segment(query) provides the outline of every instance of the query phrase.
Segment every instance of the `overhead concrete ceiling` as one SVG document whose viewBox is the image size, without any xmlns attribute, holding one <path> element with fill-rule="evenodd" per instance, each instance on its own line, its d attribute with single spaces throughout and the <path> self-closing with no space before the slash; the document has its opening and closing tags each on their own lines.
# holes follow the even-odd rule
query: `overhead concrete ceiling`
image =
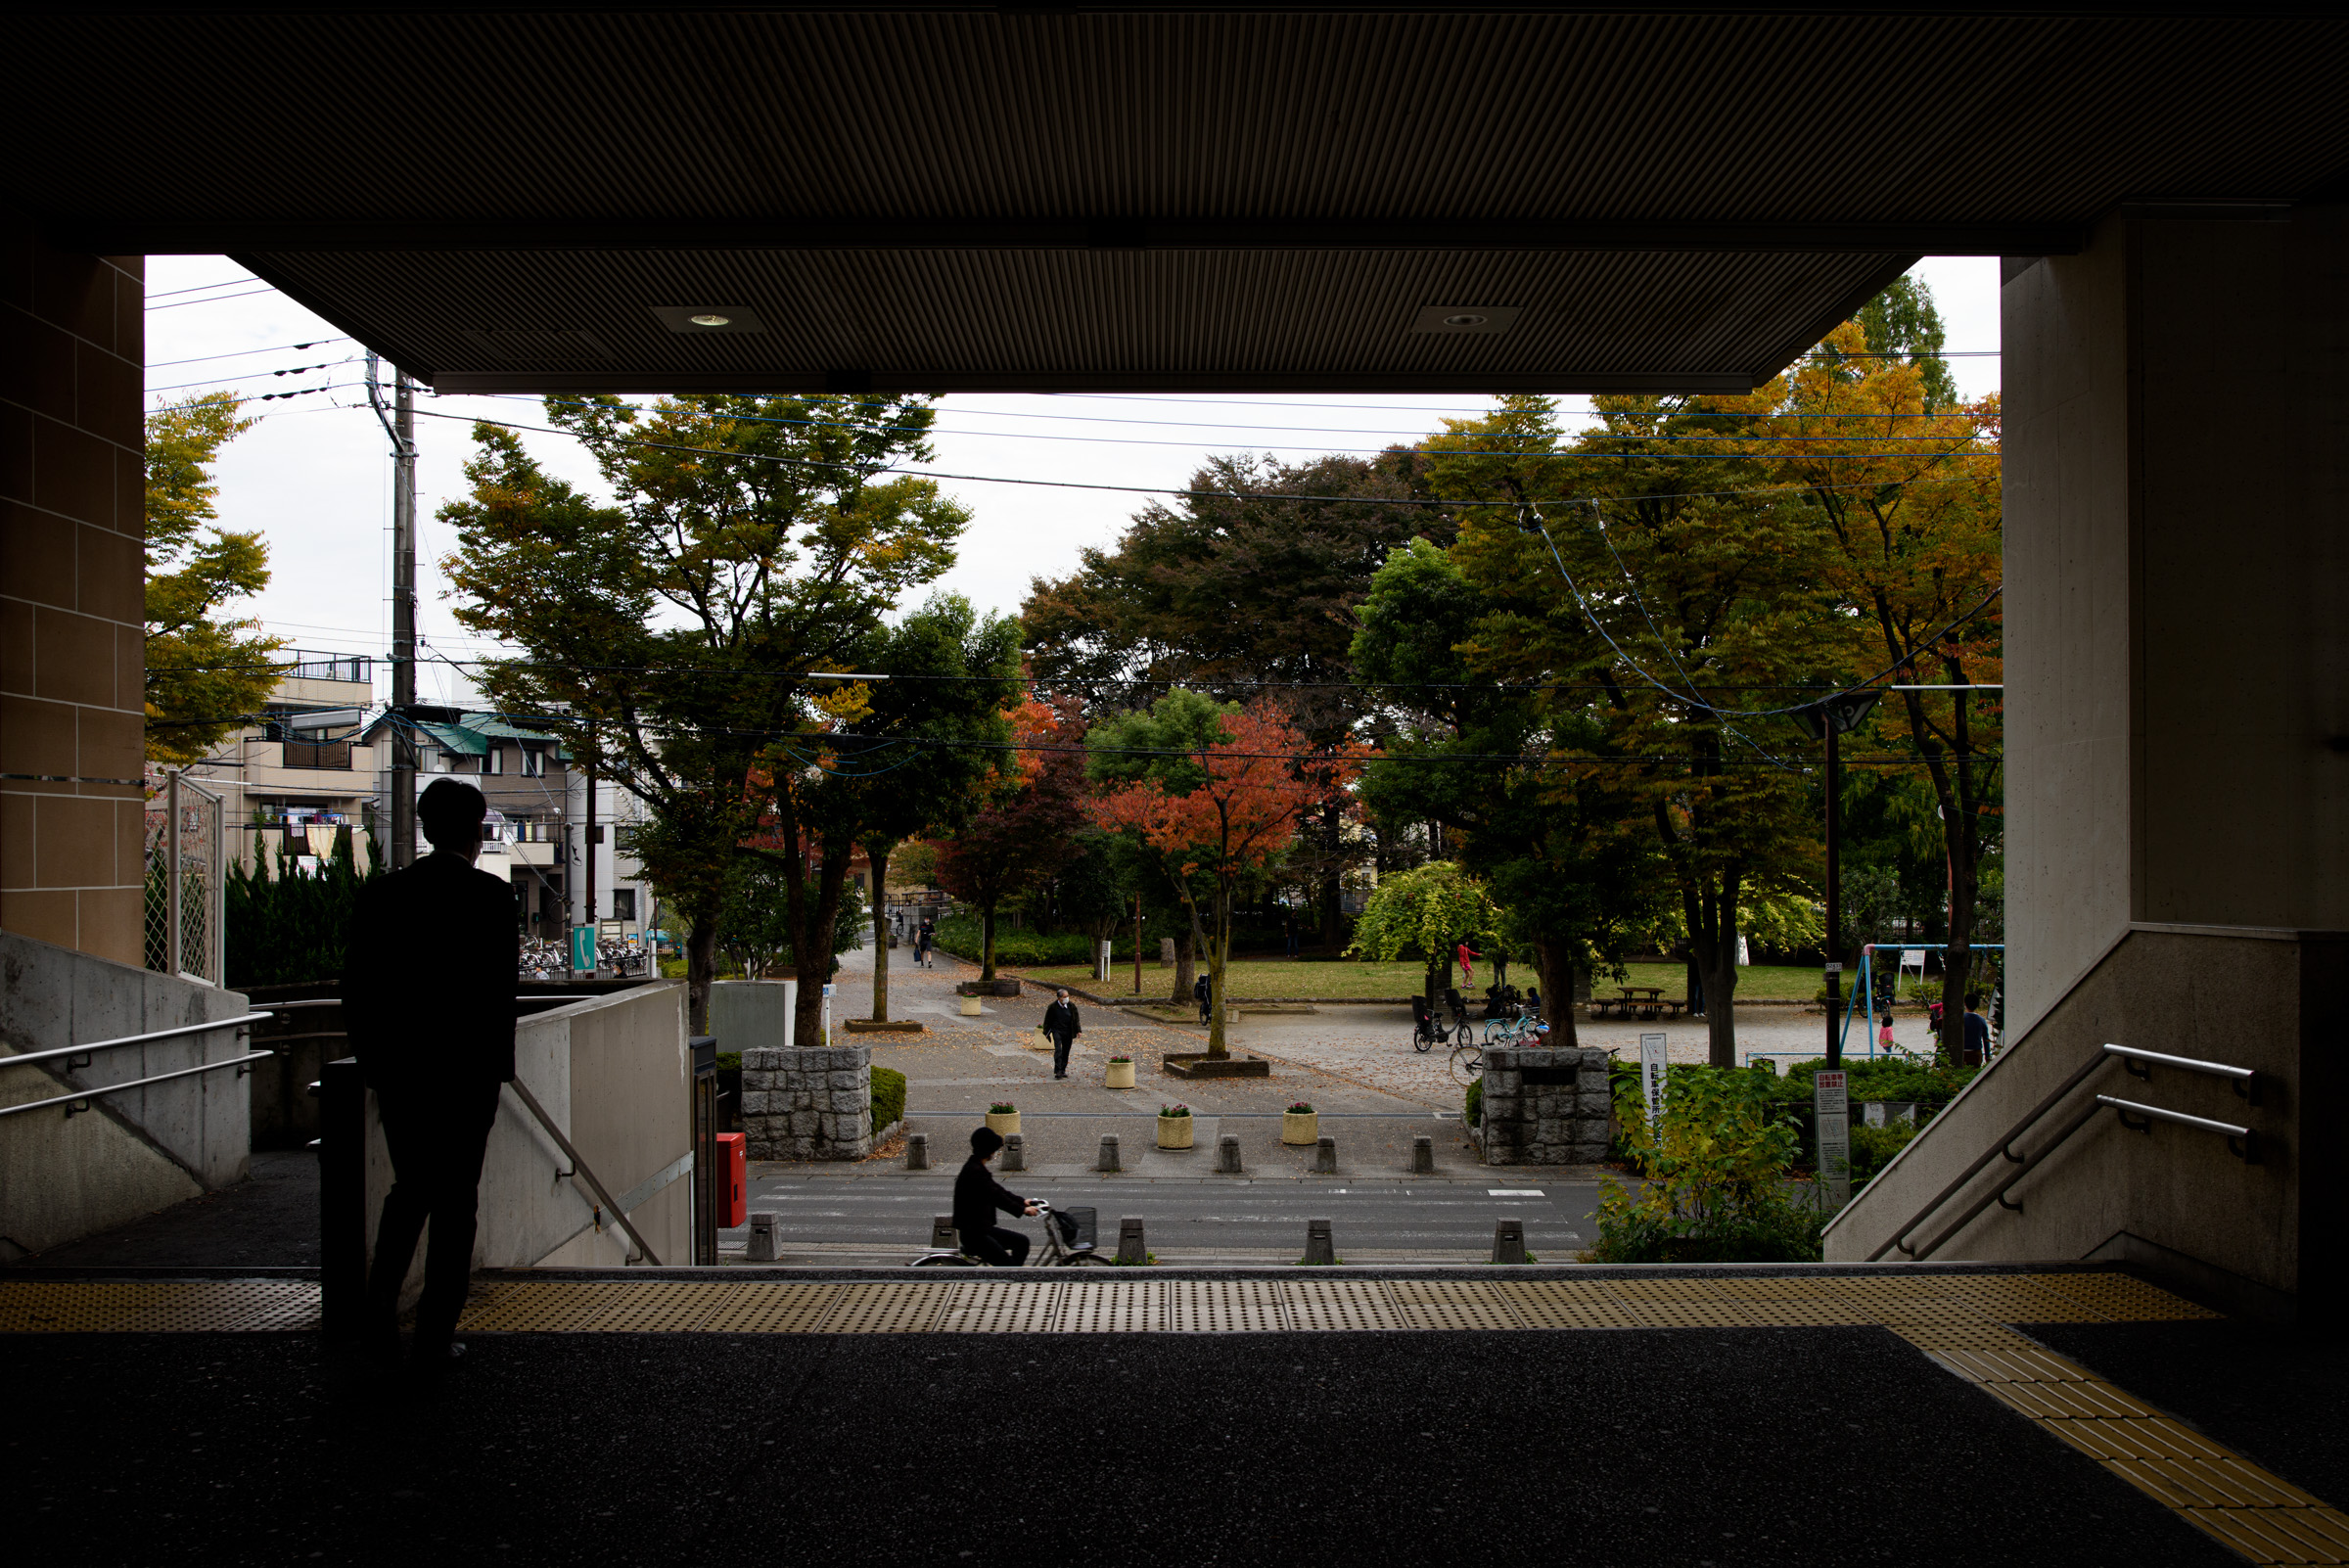
<svg viewBox="0 0 2349 1568">
<path fill-rule="evenodd" d="M 2124 204 L 2258 219 L 2336 189 L 2349 164 L 2349 22 L 2325 12 L 2012 6 L 1993 12 L 1684 7 L 870 7 L 630 12 L 533 9 L 70 13 L 21 19 L 0 77 L 11 159 L 0 184 L 62 243 L 111 254 L 224 251 L 440 390 L 1054 390 L 1730 391 L 1764 381 L 1923 253 L 2039 254 L 2077 249 L 2091 223 Z"/>
</svg>

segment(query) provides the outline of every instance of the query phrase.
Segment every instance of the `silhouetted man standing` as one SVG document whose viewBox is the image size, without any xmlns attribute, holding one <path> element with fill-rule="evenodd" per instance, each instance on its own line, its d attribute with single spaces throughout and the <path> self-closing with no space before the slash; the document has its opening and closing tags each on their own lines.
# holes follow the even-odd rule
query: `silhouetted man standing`
<svg viewBox="0 0 2349 1568">
<path fill-rule="evenodd" d="M 343 990 L 345 1016 L 366 1084 L 375 1090 L 394 1176 L 381 1215 L 368 1289 L 368 1339 L 378 1356 L 396 1357 L 398 1298 L 426 1222 L 431 1222 L 425 1287 L 417 1311 L 414 1356 L 421 1366 L 443 1365 L 462 1351 L 452 1343 L 471 1269 L 480 1176 L 501 1084 L 514 1079 L 519 930 L 512 891 L 503 880 L 476 868 L 487 805 L 477 787 L 444 777 L 423 791 L 416 814 L 436 853 L 362 889 L 350 933 Z"/>
</svg>

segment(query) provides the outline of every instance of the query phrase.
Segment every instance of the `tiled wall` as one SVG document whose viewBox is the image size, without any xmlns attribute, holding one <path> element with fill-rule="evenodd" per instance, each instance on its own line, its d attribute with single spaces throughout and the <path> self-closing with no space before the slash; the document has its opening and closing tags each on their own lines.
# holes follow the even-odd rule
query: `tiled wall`
<svg viewBox="0 0 2349 1568">
<path fill-rule="evenodd" d="M 134 965 L 142 961 L 142 803 L 137 785 L 90 780 L 137 780 L 143 754 L 143 258 L 62 254 L 44 245 L 24 214 L 0 209 L 0 928 Z"/>
</svg>

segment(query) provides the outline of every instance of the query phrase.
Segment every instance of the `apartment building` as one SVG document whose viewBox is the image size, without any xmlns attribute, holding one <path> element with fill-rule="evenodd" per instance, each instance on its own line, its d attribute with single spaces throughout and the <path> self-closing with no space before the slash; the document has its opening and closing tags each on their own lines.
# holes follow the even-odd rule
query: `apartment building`
<svg viewBox="0 0 2349 1568">
<path fill-rule="evenodd" d="M 292 667 L 267 698 L 259 720 L 223 739 L 205 760 L 190 765 L 185 774 L 223 799 L 227 854 L 250 868 L 257 852 L 273 865 L 280 853 L 290 855 L 298 869 L 306 870 L 331 852 L 337 830 L 351 827 L 354 850 L 364 865 L 372 811 L 380 791 L 378 769 L 389 762 L 361 731 L 374 701 L 374 661 L 366 656 L 301 651 L 291 654 Z"/>
</svg>

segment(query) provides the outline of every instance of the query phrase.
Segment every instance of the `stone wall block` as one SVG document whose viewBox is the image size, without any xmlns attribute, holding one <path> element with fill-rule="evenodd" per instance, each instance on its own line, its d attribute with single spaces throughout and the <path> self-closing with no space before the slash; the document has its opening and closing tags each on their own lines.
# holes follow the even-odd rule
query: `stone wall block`
<svg viewBox="0 0 2349 1568">
<path fill-rule="evenodd" d="M 753 1071 L 773 1071 L 782 1067 L 786 1050 L 772 1047 L 755 1047 L 742 1051 L 743 1067 L 746 1074 Z"/>
</svg>

